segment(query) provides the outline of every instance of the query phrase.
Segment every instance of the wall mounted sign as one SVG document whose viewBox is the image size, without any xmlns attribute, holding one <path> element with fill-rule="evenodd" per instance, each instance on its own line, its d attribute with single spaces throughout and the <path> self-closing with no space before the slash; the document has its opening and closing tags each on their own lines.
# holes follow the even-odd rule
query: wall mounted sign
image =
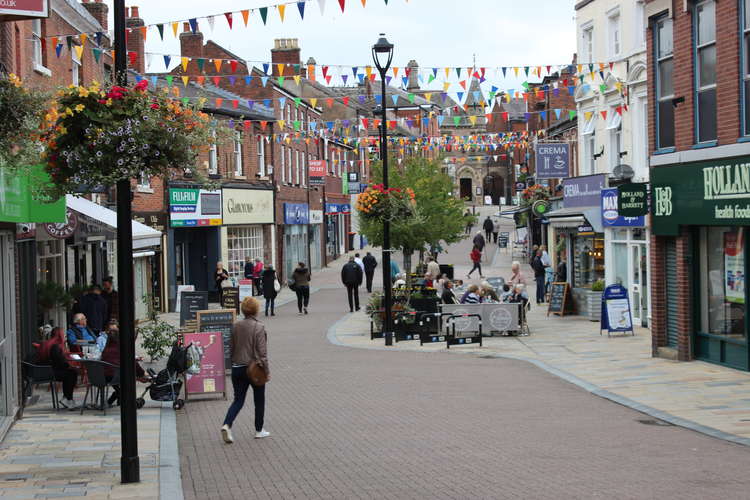
<svg viewBox="0 0 750 500">
<path fill-rule="evenodd" d="M 309 224 L 309 206 L 306 204 L 288 203 L 284 203 L 284 224 L 293 225 L 302 225 Z"/>
<path fill-rule="evenodd" d="M 625 217 L 620 214 L 618 208 L 618 188 L 610 188 L 601 190 L 601 199 L 602 221 L 604 227 L 645 227 L 645 216 L 633 217 Z"/>
<path fill-rule="evenodd" d="M 648 212 L 648 183 L 629 183 L 617 187 L 618 195 L 618 203 L 617 208 L 620 215 L 624 217 L 634 217 L 645 216 Z"/>
<path fill-rule="evenodd" d="M 210 191 L 194 188 L 169 188 L 169 201 L 170 221 L 172 227 L 197 227 L 218 226 L 222 224 L 222 191 Z"/>
<path fill-rule="evenodd" d="M 564 199 L 563 203 L 565 208 L 580 207 L 596 207 L 600 206 L 600 194 L 602 189 L 606 188 L 606 174 L 600 174 L 596 175 L 570 178 L 563 179 L 563 193 Z"/>
<path fill-rule="evenodd" d="M 39 18 L 44 18 L 48 17 L 48 0 L 4 0 L 0 2 L 0 21 L 16 21 L 24 19 Z"/>
<path fill-rule="evenodd" d="M 321 210 L 310 210 L 309 212 L 309 216 L 310 224 L 318 224 L 323 223 L 323 211 Z"/>
<path fill-rule="evenodd" d="M 565 178 L 569 176 L 569 161 L 570 151 L 569 144 L 565 143 L 538 143 L 535 148 L 536 154 L 536 177 L 539 179 L 548 179 Z"/>
<path fill-rule="evenodd" d="M 222 214 L 223 224 L 227 225 L 232 224 L 264 224 L 273 223 L 274 199 L 274 194 L 272 190 L 245 189 L 232 189 L 226 188 L 222 190 L 222 200 L 223 210 Z"/>
<path fill-rule="evenodd" d="M 327 165 L 325 160 L 312 160 L 308 162 L 309 178 L 309 185 L 325 185 L 325 178 L 327 174 Z"/>
</svg>

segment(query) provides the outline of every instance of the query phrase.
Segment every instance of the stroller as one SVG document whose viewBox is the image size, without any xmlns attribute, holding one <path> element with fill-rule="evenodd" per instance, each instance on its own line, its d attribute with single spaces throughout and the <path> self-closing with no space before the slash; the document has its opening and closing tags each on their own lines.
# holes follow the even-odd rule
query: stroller
<svg viewBox="0 0 750 500">
<path fill-rule="evenodd" d="M 166 368 L 157 373 L 152 369 L 148 370 L 151 382 L 144 390 L 140 397 L 136 398 L 136 407 L 139 409 L 145 405 L 145 401 L 144 397 L 147 391 L 153 401 L 172 401 L 174 410 L 180 410 L 184 405 L 185 401 L 178 397 L 182 387 L 182 380 L 179 378 L 184 374 L 188 367 L 188 351 L 190 345 L 182 347 L 175 341 L 168 359 Z"/>
</svg>

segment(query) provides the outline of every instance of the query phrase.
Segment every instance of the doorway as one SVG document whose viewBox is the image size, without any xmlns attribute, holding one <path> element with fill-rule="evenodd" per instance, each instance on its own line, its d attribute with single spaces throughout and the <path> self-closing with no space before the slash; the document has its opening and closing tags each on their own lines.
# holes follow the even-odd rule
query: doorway
<svg viewBox="0 0 750 500">
<path fill-rule="evenodd" d="M 472 188 L 472 178 L 461 178 L 459 188 L 460 186 L 460 199 L 470 201 L 473 199 Z"/>
<path fill-rule="evenodd" d="M 14 248 L 15 244 L 15 233 L 11 231 L 1 231 L 0 236 L 0 288 L 1 292 L 0 297 L 0 432 L 6 427 L 5 419 L 14 415 L 18 406 L 17 389 L 18 385 L 17 376 L 16 321 L 16 311 L 15 288 L 16 273 Z"/>
<path fill-rule="evenodd" d="M 649 294 L 648 281 L 648 264 L 647 245 L 644 243 L 635 243 L 629 245 L 630 259 L 629 265 L 631 278 L 630 289 L 632 300 L 631 308 L 632 308 L 633 323 L 639 325 L 646 327 L 648 326 L 648 298 Z"/>
</svg>

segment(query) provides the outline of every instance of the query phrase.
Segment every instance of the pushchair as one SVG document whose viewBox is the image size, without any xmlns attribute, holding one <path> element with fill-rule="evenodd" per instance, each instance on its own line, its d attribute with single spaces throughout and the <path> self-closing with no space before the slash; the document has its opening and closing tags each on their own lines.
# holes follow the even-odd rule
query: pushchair
<svg viewBox="0 0 750 500">
<path fill-rule="evenodd" d="M 178 397 L 181 391 L 183 382 L 180 378 L 188 368 L 188 351 L 190 345 L 182 347 L 175 341 L 168 359 L 166 368 L 157 373 L 152 369 L 147 370 L 150 376 L 150 383 L 144 390 L 140 397 L 136 398 L 136 407 L 139 409 L 146 405 L 144 397 L 147 391 L 153 401 L 172 401 L 174 410 L 180 410 L 184 405 L 184 400 Z"/>
</svg>

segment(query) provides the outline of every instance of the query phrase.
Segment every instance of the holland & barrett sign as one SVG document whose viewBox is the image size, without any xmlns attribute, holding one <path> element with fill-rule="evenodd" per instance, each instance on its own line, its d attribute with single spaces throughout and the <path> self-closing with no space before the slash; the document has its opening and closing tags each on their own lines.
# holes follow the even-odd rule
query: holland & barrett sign
<svg viewBox="0 0 750 500">
<path fill-rule="evenodd" d="M 738 157 L 684 165 L 653 168 L 651 172 L 653 229 L 655 234 L 670 235 L 678 235 L 679 225 L 750 225 L 750 157 Z"/>
</svg>

